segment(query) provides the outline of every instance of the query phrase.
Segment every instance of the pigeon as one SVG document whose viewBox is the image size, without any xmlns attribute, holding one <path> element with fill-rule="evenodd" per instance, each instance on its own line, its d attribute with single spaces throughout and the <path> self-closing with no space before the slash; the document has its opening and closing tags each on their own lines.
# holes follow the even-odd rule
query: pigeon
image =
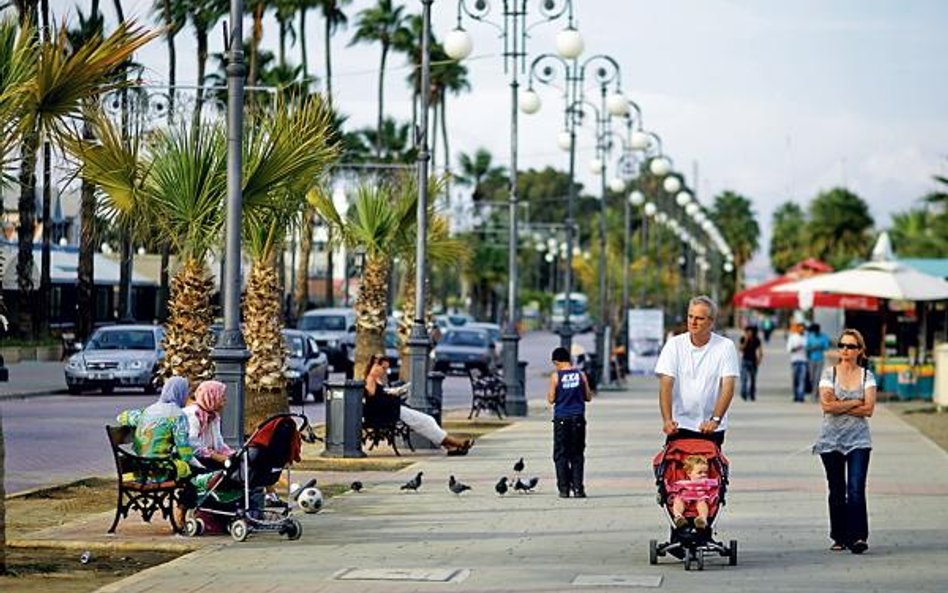
<svg viewBox="0 0 948 593">
<path fill-rule="evenodd" d="M 407 490 L 416 491 L 420 488 L 422 484 L 422 480 L 423 472 L 418 472 L 415 477 L 410 480 L 400 487 L 401 490 Z"/>
<path fill-rule="evenodd" d="M 518 474 L 524 470 L 525 468 L 524 458 L 522 457 L 514 464 L 513 469 Z"/>
<path fill-rule="evenodd" d="M 92 555 L 90 551 L 86 550 L 81 555 L 79 560 L 81 564 L 88 564 L 92 559 Z"/>
<path fill-rule="evenodd" d="M 462 493 L 467 490 L 471 490 L 471 487 L 456 480 L 455 477 L 451 474 L 448 484 L 450 491 L 454 493 L 459 496 Z"/>
<path fill-rule="evenodd" d="M 505 475 L 505 477 L 501 477 L 499 481 L 495 484 L 495 490 L 498 495 L 502 496 L 508 492 L 508 479 Z"/>
<path fill-rule="evenodd" d="M 523 482 L 519 477 L 514 485 L 514 489 L 522 493 L 529 493 L 538 485 L 539 479 L 538 477 L 531 477 L 527 482 Z"/>
<path fill-rule="evenodd" d="M 351 490 L 355 492 L 359 492 L 363 489 L 363 485 L 361 481 L 353 481 L 350 486 Z"/>
</svg>

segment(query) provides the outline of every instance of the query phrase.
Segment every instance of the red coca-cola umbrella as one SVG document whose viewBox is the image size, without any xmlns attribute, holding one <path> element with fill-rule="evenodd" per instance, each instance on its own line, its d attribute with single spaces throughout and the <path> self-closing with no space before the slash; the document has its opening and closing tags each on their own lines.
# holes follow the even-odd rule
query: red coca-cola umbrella
<svg viewBox="0 0 948 593">
<path fill-rule="evenodd" d="M 735 307 L 747 309 L 806 309 L 814 307 L 840 308 L 855 310 L 874 311 L 878 309 L 879 303 L 878 298 L 859 295 L 838 294 L 818 292 L 802 298 L 803 302 L 797 292 L 779 291 L 775 288 L 802 279 L 798 276 L 794 277 L 786 274 L 736 293 L 732 301 Z M 809 298 L 813 302 L 806 302 Z"/>
</svg>

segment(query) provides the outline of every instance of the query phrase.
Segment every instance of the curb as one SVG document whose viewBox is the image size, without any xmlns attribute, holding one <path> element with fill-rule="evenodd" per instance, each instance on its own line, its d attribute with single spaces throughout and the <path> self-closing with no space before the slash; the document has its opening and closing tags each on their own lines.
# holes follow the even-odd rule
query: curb
<svg viewBox="0 0 948 593">
<path fill-rule="evenodd" d="M 106 552 L 137 551 L 154 551 L 187 553 L 223 545 L 219 544 L 198 545 L 194 544 L 153 542 L 149 543 L 143 542 L 103 542 L 76 540 L 53 540 L 24 538 L 22 539 L 8 539 L 6 545 L 11 548 L 35 548 Z"/>
<path fill-rule="evenodd" d="M 37 397 L 42 397 L 68 394 L 67 388 L 58 386 L 52 389 L 35 390 L 29 391 L 9 393 L 0 393 L 0 401 L 20 399 L 27 399 Z"/>
<path fill-rule="evenodd" d="M 113 474 L 88 476 L 75 479 L 64 483 L 41 486 L 5 495 L 7 500 L 23 498 L 32 495 L 46 493 L 81 485 L 92 480 L 108 480 Z"/>
</svg>

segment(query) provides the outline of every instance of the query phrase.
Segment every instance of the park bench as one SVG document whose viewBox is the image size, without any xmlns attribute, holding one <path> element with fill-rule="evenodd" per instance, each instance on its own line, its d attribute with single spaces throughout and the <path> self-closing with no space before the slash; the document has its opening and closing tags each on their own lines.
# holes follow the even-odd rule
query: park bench
<svg viewBox="0 0 948 593">
<path fill-rule="evenodd" d="M 505 410 L 507 389 L 503 377 L 497 374 L 484 372 L 477 368 L 470 368 L 469 373 L 472 392 L 472 404 L 468 419 L 478 416 L 483 409 L 494 413 L 502 419 Z"/>
<path fill-rule="evenodd" d="M 118 478 L 118 495 L 115 516 L 108 533 L 114 533 L 120 520 L 127 517 L 130 511 L 137 511 L 145 522 L 149 522 L 156 512 L 160 512 L 163 518 L 169 520 L 174 531 L 179 532 L 181 526 L 177 525 L 174 516 L 174 506 L 178 501 L 184 484 L 176 479 L 177 471 L 172 457 L 143 457 L 133 454 L 129 447 L 133 440 L 135 428 L 130 426 L 105 426 L 108 436 L 115 462 Z"/>
<path fill-rule="evenodd" d="M 371 450 L 378 446 L 380 442 L 385 442 L 392 448 L 396 455 L 400 455 L 397 444 L 399 437 L 414 452 L 414 448 L 410 440 L 411 430 L 399 417 L 399 408 L 403 403 L 400 399 L 394 398 L 390 400 L 385 400 L 382 406 L 363 406 L 362 439 L 363 444 L 368 444 L 368 449 Z"/>
</svg>

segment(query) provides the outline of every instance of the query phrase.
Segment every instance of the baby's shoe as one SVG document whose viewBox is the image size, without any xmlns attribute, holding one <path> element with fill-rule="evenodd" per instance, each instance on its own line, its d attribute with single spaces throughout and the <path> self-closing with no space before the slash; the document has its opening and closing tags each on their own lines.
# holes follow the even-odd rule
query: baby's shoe
<svg viewBox="0 0 948 593">
<path fill-rule="evenodd" d="M 708 523 L 706 518 L 699 516 L 700 517 L 696 517 L 694 521 L 695 527 L 699 529 L 703 529 L 707 527 Z"/>
<path fill-rule="evenodd" d="M 673 520 L 676 528 L 684 527 L 687 523 L 687 519 L 682 515 L 676 515 Z"/>
</svg>

